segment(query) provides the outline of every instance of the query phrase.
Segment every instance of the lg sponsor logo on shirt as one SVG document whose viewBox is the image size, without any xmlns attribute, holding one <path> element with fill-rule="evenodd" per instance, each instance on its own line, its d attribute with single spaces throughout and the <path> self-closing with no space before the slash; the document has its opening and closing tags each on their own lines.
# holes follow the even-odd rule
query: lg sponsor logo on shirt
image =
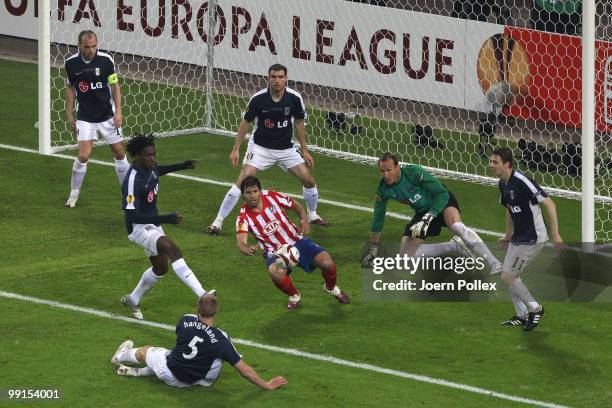
<svg viewBox="0 0 612 408">
<path fill-rule="evenodd" d="M 276 122 L 270 119 L 266 119 L 264 122 L 264 123 L 266 127 L 271 129 L 276 127 L 277 128 L 286 128 L 288 125 L 289 121 L 287 120 L 281 122 L 281 121 Z"/>
<path fill-rule="evenodd" d="M 104 88 L 102 82 L 98 82 L 92 83 L 94 82 L 81 81 L 78 86 L 79 86 L 79 90 L 83 93 L 85 93 L 89 91 L 90 90 L 100 89 Z"/>
</svg>

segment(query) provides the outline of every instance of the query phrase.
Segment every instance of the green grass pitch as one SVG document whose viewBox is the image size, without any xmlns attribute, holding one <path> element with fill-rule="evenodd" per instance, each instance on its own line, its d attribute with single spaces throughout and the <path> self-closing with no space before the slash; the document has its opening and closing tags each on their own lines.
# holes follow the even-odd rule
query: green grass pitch
<svg viewBox="0 0 612 408">
<path fill-rule="evenodd" d="M 205 286 L 219 289 L 221 309 L 216 324 L 235 338 L 353 361 L 473 386 L 510 395 L 569 406 L 602 407 L 612 406 L 611 304 L 550 302 L 541 325 L 531 333 L 499 327 L 499 322 L 514 312 L 510 301 L 487 303 L 364 302 L 358 256 L 369 233 L 371 213 L 322 204 L 319 212 L 334 223 L 332 229 L 313 228 L 312 238 L 328 249 L 338 264 L 339 283 L 354 301 L 345 307 L 321 291 L 321 276 L 297 271 L 293 277 L 303 294 L 303 308 L 291 313 L 284 309 L 285 297 L 270 283 L 260 257 L 245 257 L 237 252 L 230 218 L 225 225 L 225 234 L 215 238 L 203 234 L 203 230 L 214 217 L 227 187 L 168 177 L 160 182 L 159 206 L 162 212 L 177 210 L 186 216 L 183 225 L 164 227 Z M 0 389 L 62 388 L 62 401 L 43 404 L 61 407 L 185 407 L 214 404 L 219 407 L 476 407 L 519 406 L 525 404 L 463 390 L 241 345 L 237 348 L 265 379 L 284 374 L 289 385 L 271 393 L 257 389 L 226 365 L 214 388 L 172 389 L 154 378 L 125 378 L 114 375 L 109 359 L 119 343 L 129 336 L 137 345 L 152 344 L 172 348 L 174 332 L 72 311 L 0 297 Z M 0 148 L 0 212 L 2 216 L 0 290 L 125 315 L 118 298 L 132 289 L 149 264 L 141 249 L 127 240 L 114 168 L 90 163 L 78 207 L 71 211 L 62 207 L 69 190 L 71 160 Z M 36 148 L 36 65 L 0 60 L 0 76 L 4 78 L 0 128 L 0 143 Z M 158 162 L 168 163 L 191 158 L 200 159 L 200 167 L 185 174 L 232 183 L 237 175 L 227 159 L 233 139 L 207 135 L 194 135 L 158 140 Z M 379 177 L 375 168 L 315 155 L 317 179 L 321 198 L 369 207 Z M 496 188 L 444 180 L 459 199 L 465 224 L 499 233 L 504 227 L 504 210 L 498 205 Z M 180 315 L 193 312 L 195 296 L 170 272 L 141 302 L 145 319 L 174 326 Z M 580 202 L 557 199 L 562 235 L 567 241 L 578 241 L 580 233 Z M 265 186 L 301 195 L 301 189 L 294 179 L 275 168 L 260 175 Z M 382 239 L 396 242 L 405 224 L 388 217 Z M 103 146 L 95 150 L 94 159 L 110 161 L 110 150 Z M 10 403 L 1 395 L 0 406 L 33 406 L 34 402 Z M 403 206 L 392 205 L 391 210 L 411 215 Z"/>
</svg>

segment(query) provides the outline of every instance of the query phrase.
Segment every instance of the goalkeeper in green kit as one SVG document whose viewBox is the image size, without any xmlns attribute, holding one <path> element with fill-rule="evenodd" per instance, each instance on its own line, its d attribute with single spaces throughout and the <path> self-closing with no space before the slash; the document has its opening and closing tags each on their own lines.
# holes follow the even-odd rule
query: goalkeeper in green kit
<svg viewBox="0 0 612 408">
<path fill-rule="evenodd" d="M 415 210 L 415 215 L 406 227 L 401 242 L 400 253 L 413 257 L 435 257 L 458 253 L 463 256 L 472 257 L 476 254 L 489 264 L 492 274 L 500 273 L 502 265 L 490 251 L 480 237 L 474 231 L 463 224 L 460 217 L 459 206 L 455 196 L 439 181 L 418 165 L 411 165 L 400 167 L 397 157 L 388 151 L 378 161 L 378 168 L 383 177 L 377 190 L 369 248 L 362 262 L 362 266 L 370 266 L 373 260 L 377 256 L 381 233 L 389 199 L 393 199 L 408 205 Z M 446 226 L 455 235 L 448 243 L 424 244 L 425 238 L 440 235 L 442 226 Z"/>
</svg>

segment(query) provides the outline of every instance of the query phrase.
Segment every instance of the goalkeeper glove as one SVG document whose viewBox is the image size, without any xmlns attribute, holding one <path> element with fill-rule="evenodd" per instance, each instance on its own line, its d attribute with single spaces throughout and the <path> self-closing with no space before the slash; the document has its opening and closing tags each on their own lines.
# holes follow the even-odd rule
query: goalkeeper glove
<svg viewBox="0 0 612 408">
<path fill-rule="evenodd" d="M 421 219 L 420 221 L 413 225 L 410 229 L 412 233 L 411 236 L 414 238 L 426 239 L 425 238 L 430 224 L 434 218 L 433 214 L 427 212 Z"/>
<path fill-rule="evenodd" d="M 378 244 L 376 244 L 370 243 L 369 247 L 366 254 L 363 258 L 362 261 L 362 267 L 368 267 L 372 266 L 373 261 L 376 256 L 377 256 L 379 247 Z"/>
</svg>

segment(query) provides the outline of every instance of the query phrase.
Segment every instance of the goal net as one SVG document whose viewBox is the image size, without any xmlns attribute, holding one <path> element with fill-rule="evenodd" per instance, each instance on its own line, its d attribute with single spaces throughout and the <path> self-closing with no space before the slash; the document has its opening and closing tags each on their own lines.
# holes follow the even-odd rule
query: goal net
<svg viewBox="0 0 612 408">
<path fill-rule="evenodd" d="M 309 143 L 316 152 L 372 164 L 385 150 L 397 153 L 403 162 L 422 164 L 437 175 L 487 184 L 497 183 L 488 172 L 488 157 L 495 146 L 509 146 L 515 154 L 518 166 L 554 195 L 581 200 L 581 145 L 582 109 L 581 2 L 577 0 L 489 1 L 463 0 L 382 0 L 358 1 L 324 0 L 295 1 L 267 0 L 170 0 L 52 1 L 51 39 L 52 43 L 52 146 L 56 150 L 75 145 L 74 135 L 65 127 L 63 61 L 74 53 L 78 31 L 91 28 L 98 34 L 99 48 L 113 54 L 122 82 L 125 135 L 151 131 L 168 135 L 206 131 L 227 134 L 235 132 L 249 97 L 266 86 L 267 68 L 276 62 L 288 66 L 289 86 L 301 92 L 308 108 L 307 131 Z M 612 242 L 611 156 L 612 118 L 612 51 L 611 4 L 603 2 L 597 11 L 595 72 L 596 241 Z"/>
</svg>

